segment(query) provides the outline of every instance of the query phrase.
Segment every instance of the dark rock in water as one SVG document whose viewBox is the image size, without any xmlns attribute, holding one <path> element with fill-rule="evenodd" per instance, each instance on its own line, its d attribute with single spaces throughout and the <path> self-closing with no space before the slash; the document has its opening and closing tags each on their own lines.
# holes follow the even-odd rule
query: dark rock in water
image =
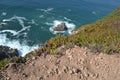
<svg viewBox="0 0 120 80">
<path fill-rule="evenodd" d="M 64 31 L 68 30 L 67 25 L 66 27 L 65 23 L 60 23 L 62 24 L 59 24 L 55 27 L 52 29 L 55 31 Z"/>
<path fill-rule="evenodd" d="M 3 60 L 5 58 L 11 58 L 15 56 L 19 56 L 18 51 L 17 49 L 13 49 L 9 47 L 5 46 L 0 46 L 0 60 Z"/>
<path fill-rule="evenodd" d="M 5 25 L 7 25 L 7 23 L 0 23 L 0 27 L 1 27 Z"/>
</svg>

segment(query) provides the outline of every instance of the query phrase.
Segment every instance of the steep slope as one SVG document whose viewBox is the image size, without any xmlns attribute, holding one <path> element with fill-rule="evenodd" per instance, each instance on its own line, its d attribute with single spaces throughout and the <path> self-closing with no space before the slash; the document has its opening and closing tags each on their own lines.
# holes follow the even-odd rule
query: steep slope
<svg viewBox="0 0 120 80">
<path fill-rule="evenodd" d="M 62 52 L 63 56 L 57 55 L 46 55 L 46 57 L 43 56 L 43 55 L 39 57 L 32 57 L 32 59 L 27 61 L 25 64 L 21 64 L 11 63 L 6 66 L 3 70 L 0 75 L 1 79 L 0 80 L 120 80 L 120 56 L 119 54 L 109 55 L 101 53 L 98 54 L 91 52 L 92 51 L 86 48 L 81 48 L 77 46 L 72 47 L 74 48 L 68 49 L 63 53 Z"/>
</svg>

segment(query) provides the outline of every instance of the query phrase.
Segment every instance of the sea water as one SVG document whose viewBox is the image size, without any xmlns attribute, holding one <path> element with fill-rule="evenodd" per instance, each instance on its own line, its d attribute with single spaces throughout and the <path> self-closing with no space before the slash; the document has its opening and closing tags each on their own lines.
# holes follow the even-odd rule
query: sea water
<svg viewBox="0 0 120 80">
<path fill-rule="evenodd" d="M 72 30 L 85 24 L 88 24 L 93 22 L 97 20 L 102 18 L 111 12 L 120 5 L 120 0 L 76 0 L 0 0 L 0 45 L 8 46 L 12 48 L 17 48 L 20 52 L 21 50 L 20 56 L 24 56 L 29 52 L 37 48 L 38 48 L 38 46 L 43 44 L 52 37 L 54 37 L 57 33 L 61 33 L 66 35 L 70 35 Z M 59 32 L 53 31 L 53 28 L 62 22 L 64 22 L 68 28 L 68 30 L 67 31 Z"/>
</svg>

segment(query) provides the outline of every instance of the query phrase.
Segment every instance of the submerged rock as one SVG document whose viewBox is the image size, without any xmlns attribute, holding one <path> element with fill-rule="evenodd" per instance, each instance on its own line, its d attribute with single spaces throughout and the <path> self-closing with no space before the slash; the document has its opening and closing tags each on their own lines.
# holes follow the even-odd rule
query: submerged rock
<svg viewBox="0 0 120 80">
<path fill-rule="evenodd" d="M 55 31 L 64 31 L 68 30 L 67 25 L 66 27 L 65 23 L 60 23 L 62 24 L 59 24 L 55 27 L 52 29 Z"/>
<path fill-rule="evenodd" d="M 0 60 L 3 60 L 5 58 L 10 58 L 15 56 L 19 56 L 18 51 L 17 49 L 13 49 L 9 47 L 5 46 L 0 46 Z"/>
<path fill-rule="evenodd" d="M 0 27 L 1 27 L 5 25 L 7 25 L 7 23 L 0 23 Z"/>
</svg>

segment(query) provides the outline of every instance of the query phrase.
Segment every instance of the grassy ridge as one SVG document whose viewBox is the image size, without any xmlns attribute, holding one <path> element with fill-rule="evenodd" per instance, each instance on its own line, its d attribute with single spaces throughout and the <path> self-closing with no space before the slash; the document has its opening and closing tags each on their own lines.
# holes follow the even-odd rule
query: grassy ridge
<svg viewBox="0 0 120 80">
<path fill-rule="evenodd" d="M 57 37 L 52 38 L 47 42 L 46 43 L 44 49 L 46 51 L 49 53 L 53 54 L 54 50 L 58 47 L 62 45 L 70 44 L 82 46 L 85 46 L 97 51 L 107 53 L 109 54 L 114 53 L 119 53 L 120 51 L 120 8 L 117 8 L 116 10 L 104 18 L 100 20 L 95 22 L 92 24 L 88 24 L 80 27 L 74 31 L 73 30 L 73 35 L 69 36 L 65 36 L 63 37 L 59 35 L 55 36 Z M 56 51 L 55 51 L 56 53 L 58 52 Z"/>
</svg>

